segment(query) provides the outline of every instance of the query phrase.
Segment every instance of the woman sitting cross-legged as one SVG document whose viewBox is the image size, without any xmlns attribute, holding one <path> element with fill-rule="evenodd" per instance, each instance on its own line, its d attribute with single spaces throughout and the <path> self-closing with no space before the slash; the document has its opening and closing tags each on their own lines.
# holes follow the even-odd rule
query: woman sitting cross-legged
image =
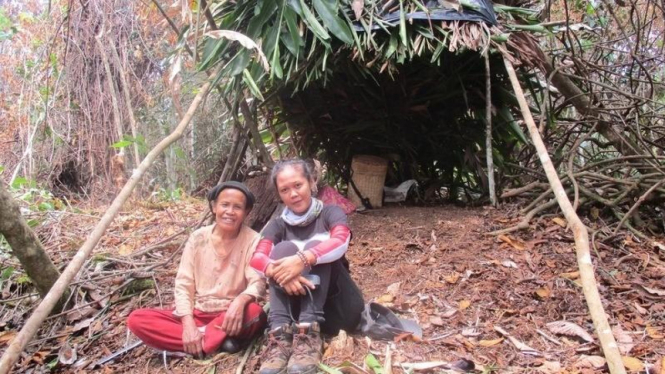
<svg viewBox="0 0 665 374">
<path fill-rule="evenodd" d="M 147 345 L 160 350 L 185 352 L 199 357 L 216 352 L 220 348 L 231 352 L 239 350 L 243 340 L 249 340 L 264 327 L 266 318 L 262 308 L 255 302 L 265 296 L 265 280 L 248 264 L 260 238 L 259 234 L 243 224 L 254 203 L 254 197 L 246 186 L 238 182 L 225 182 L 210 190 L 207 196 L 208 202 L 215 219 L 214 224 L 199 229 L 192 233 L 185 246 L 175 281 L 175 310 L 141 309 L 133 311 L 127 321 L 128 328 Z"/>
<path fill-rule="evenodd" d="M 351 331 L 357 327 L 364 304 L 361 292 L 350 277 L 345 256 L 351 235 L 345 214 L 338 206 L 323 206 L 322 202 L 312 197 L 313 180 L 312 171 L 303 160 L 280 161 L 273 167 L 272 180 L 282 201 L 286 206 L 280 217 L 272 220 L 262 232 L 262 238 L 251 261 L 251 266 L 269 278 L 270 301 L 268 345 L 262 359 L 261 374 L 274 374 L 287 372 L 291 374 L 316 373 L 321 359 L 322 341 L 320 332 L 336 334 L 340 329 Z"/>
</svg>

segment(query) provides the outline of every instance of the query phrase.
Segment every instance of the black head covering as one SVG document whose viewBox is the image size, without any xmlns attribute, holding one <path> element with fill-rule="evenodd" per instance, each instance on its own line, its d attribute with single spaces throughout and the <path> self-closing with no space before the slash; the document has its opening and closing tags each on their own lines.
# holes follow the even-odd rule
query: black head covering
<svg viewBox="0 0 665 374">
<path fill-rule="evenodd" d="M 248 211 L 252 209 L 255 202 L 255 198 L 254 196 L 247 186 L 240 182 L 234 181 L 228 181 L 220 184 L 210 189 L 207 195 L 207 199 L 209 203 L 209 206 L 212 212 L 212 204 L 218 197 L 222 190 L 229 188 L 235 189 L 241 191 L 246 197 L 246 208 Z"/>
</svg>

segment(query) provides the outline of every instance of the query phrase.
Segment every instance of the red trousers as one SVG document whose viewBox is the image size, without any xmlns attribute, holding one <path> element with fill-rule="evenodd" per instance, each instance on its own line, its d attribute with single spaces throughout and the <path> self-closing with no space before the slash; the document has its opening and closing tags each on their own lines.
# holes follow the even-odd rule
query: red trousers
<svg viewBox="0 0 665 374">
<path fill-rule="evenodd" d="M 130 314 L 127 321 L 127 327 L 148 346 L 160 350 L 184 352 L 182 337 L 183 333 L 183 326 L 180 318 L 173 315 L 173 310 L 155 309 L 137 309 Z M 194 309 L 193 316 L 197 327 L 205 327 L 203 339 L 203 350 L 206 354 L 215 353 L 226 337 L 226 333 L 220 328 L 224 320 L 225 312 L 217 313 L 206 313 Z M 249 339 L 262 330 L 266 322 L 266 316 L 261 306 L 255 303 L 249 303 L 245 308 L 243 320 L 243 328 L 237 338 L 242 340 Z"/>
</svg>

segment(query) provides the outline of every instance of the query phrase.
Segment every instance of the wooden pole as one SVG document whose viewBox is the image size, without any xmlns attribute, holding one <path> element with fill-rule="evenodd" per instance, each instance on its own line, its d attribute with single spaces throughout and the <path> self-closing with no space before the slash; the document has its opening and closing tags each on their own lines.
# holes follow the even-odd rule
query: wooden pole
<svg viewBox="0 0 665 374">
<path fill-rule="evenodd" d="M 603 307 L 594 274 L 594 270 L 590 254 L 589 238 L 588 231 L 574 210 L 549 156 L 547 150 L 532 116 L 527 102 L 513 67 L 509 60 L 504 55 L 504 63 L 521 109 L 522 114 L 539 157 L 557 201 L 567 220 L 574 236 L 577 259 L 584 296 L 611 374 L 622 374 L 626 373 L 618 346 L 612 334 L 608 320 Z"/>
<path fill-rule="evenodd" d="M 182 137 L 184 132 L 191 120 L 198 107 L 210 91 L 211 85 L 218 72 L 215 72 L 210 80 L 204 84 L 175 130 L 169 135 L 160 141 L 146 156 L 133 173 L 81 247 L 58 279 L 27 321 L 16 337 L 12 341 L 0 359 L 0 374 L 8 373 L 30 340 L 37 332 L 40 326 L 49 314 L 89 256 L 92 251 L 123 205 L 127 200 L 143 175 L 160 154 L 170 145 Z"/>
<path fill-rule="evenodd" d="M 488 184 L 490 201 L 493 207 L 497 206 L 496 190 L 494 176 L 493 150 L 492 141 L 492 135 L 491 88 L 490 63 L 489 56 L 490 52 L 488 47 L 485 56 L 486 84 L 486 154 L 487 164 Z"/>
</svg>

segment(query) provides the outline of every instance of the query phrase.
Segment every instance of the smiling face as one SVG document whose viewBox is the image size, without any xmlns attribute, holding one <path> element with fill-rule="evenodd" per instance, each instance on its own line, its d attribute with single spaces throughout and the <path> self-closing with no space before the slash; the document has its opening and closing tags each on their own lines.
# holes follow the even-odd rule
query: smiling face
<svg viewBox="0 0 665 374">
<path fill-rule="evenodd" d="M 307 179 L 304 172 L 301 167 L 288 165 L 278 173 L 275 179 L 277 190 L 282 201 L 290 210 L 296 214 L 301 215 L 307 212 L 311 204 L 312 200 L 311 181 Z"/>
<path fill-rule="evenodd" d="M 246 208 L 246 196 L 239 190 L 232 188 L 226 188 L 221 191 L 212 207 L 213 212 L 217 226 L 222 233 L 230 235 L 237 235 L 248 213 L 249 213 Z"/>
</svg>

